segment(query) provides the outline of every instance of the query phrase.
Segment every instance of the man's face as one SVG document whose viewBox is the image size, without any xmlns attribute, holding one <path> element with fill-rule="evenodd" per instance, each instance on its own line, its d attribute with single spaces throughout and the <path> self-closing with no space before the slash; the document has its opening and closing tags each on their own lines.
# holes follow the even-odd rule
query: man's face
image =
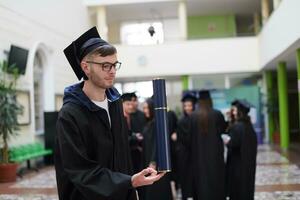
<svg viewBox="0 0 300 200">
<path fill-rule="evenodd" d="M 131 101 L 124 101 L 123 104 L 123 109 L 126 114 L 131 114 L 133 111 L 133 106 Z"/>
<path fill-rule="evenodd" d="M 138 107 L 138 103 L 137 98 L 132 98 L 132 99 L 131 103 L 132 101 L 134 111 L 136 111 Z"/>
<path fill-rule="evenodd" d="M 102 68 L 103 65 L 100 64 L 88 63 L 88 66 L 86 70 L 84 70 L 90 81 L 96 86 L 100 88 L 105 89 L 109 88 L 113 86 L 116 74 L 116 71 L 114 67 L 112 67 L 110 71 L 104 71 Z M 117 62 L 117 55 L 115 54 L 113 55 L 111 55 L 103 57 L 98 55 L 92 56 L 91 60 L 94 62 L 101 63 L 106 63 L 113 64 Z"/>
</svg>

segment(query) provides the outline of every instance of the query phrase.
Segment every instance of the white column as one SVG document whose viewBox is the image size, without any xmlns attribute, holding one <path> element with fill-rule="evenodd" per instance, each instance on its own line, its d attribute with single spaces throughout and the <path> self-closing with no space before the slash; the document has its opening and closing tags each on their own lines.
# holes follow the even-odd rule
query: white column
<svg viewBox="0 0 300 200">
<path fill-rule="evenodd" d="M 275 11 L 277 8 L 278 8 L 281 1 L 282 0 L 273 0 L 273 5 Z"/>
<path fill-rule="evenodd" d="M 97 28 L 100 35 L 102 39 L 107 40 L 108 38 L 108 30 L 106 18 L 106 10 L 105 6 L 100 6 L 98 7 L 97 8 Z"/>
<path fill-rule="evenodd" d="M 178 17 L 179 23 L 180 37 L 182 40 L 186 40 L 187 38 L 187 14 L 186 1 L 182 0 L 180 2 L 179 0 L 178 9 Z"/>
<path fill-rule="evenodd" d="M 46 62 L 44 68 L 43 86 L 44 94 L 43 100 L 44 102 L 44 111 L 46 112 L 51 111 L 55 111 L 55 91 L 54 84 L 55 86 L 54 80 L 55 80 L 54 76 L 54 72 L 53 63 L 52 62 Z M 55 59 L 53 58 L 51 60 L 52 61 Z M 50 61 L 50 59 L 48 60 Z M 49 56 L 50 58 L 50 55 Z"/>
<path fill-rule="evenodd" d="M 225 88 L 226 89 L 230 89 L 230 79 L 229 75 L 225 75 L 225 81 L 224 79 L 225 84 L 224 82 Z"/>
<path fill-rule="evenodd" d="M 270 11 L 269 1 L 267 0 L 261 0 L 262 18 L 262 24 L 264 25 L 267 21 L 269 17 Z"/>
<path fill-rule="evenodd" d="M 264 131 L 265 133 L 264 142 L 268 143 L 270 142 L 269 125 L 268 115 L 268 110 L 266 104 L 267 106 L 268 101 L 267 96 L 268 95 L 267 92 L 267 82 L 266 73 L 263 73 L 262 87 L 262 91 L 261 89 L 263 95 L 261 96 L 263 97 L 262 99 L 263 103 L 265 106 L 262 106 L 262 110 L 264 114 L 264 121 L 265 127 Z"/>
</svg>

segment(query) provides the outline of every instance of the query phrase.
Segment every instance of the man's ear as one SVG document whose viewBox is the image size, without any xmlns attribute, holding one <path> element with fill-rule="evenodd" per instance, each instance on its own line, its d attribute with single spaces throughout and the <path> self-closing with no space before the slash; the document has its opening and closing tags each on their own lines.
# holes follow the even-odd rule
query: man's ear
<svg viewBox="0 0 300 200">
<path fill-rule="evenodd" d="M 83 60 L 80 64 L 81 68 L 86 75 L 88 76 L 90 73 L 90 66 L 88 65 L 89 64 L 84 61 Z"/>
</svg>

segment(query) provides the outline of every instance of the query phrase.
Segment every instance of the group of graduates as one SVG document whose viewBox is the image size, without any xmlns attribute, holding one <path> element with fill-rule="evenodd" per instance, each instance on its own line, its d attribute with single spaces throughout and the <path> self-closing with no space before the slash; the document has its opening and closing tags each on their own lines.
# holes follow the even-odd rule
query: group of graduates
<svg viewBox="0 0 300 200">
<path fill-rule="evenodd" d="M 222 200 L 226 199 L 235 200 L 254 200 L 256 159 L 257 149 L 257 138 L 250 119 L 248 115 L 251 105 L 245 100 L 233 100 L 231 109 L 227 114 L 227 121 L 225 121 L 223 114 L 219 111 L 213 108 L 213 104 L 209 91 L 203 90 L 199 92 L 198 98 L 192 93 L 186 93 L 181 100 L 183 107 L 183 113 L 179 120 L 173 111 L 168 111 L 168 121 L 172 167 L 172 172 L 165 175 L 162 179 L 150 186 L 138 188 L 139 199 L 144 200 L 171 200 L 175 198 L 174 189 L 181 188 L 183 200 L 193 199 L 194 200 Z M 156 147 L 155 120 L 153 102 L 153 98 L 148 98 L 143 104 L 143 111 L 139 110 L 137 97 L 135 93 L 126 93 L 122 95 L 124 115 L 127 122 L 128 130 L 128 137 L 131 153 L 132 163 L 134 172 L 138 172 L 145 167 L 151 167 L 156 168 Z M 228 149 L 226 157 L 224 155 L 224 146 Z"/>
</svg>

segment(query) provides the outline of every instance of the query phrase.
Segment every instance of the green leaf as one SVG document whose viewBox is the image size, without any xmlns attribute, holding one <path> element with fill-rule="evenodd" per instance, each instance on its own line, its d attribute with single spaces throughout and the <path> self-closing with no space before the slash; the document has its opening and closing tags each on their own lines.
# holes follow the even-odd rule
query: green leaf
<svg viewBox="0 0 300 200">
<path fill-rule="evenodd" d="M 11 136 L 17 135 L 17 132 L 19 129 L 17 118 L 19 114 L 22 114 L 24 108 L 17 101 L 17 95 L 16 84 L 20 74 L 18 70 L 15 65 L 13 66 L 8 66 L 7 62 L 3 61 L 4 62 L 0 62 L 0 141 L 4 143 L 4 147 L 8 147 L 7 142 Z M 2 149 L 2 162 L 7 164 L 8 160 L 8 153 L 7 149 Z"/>
</svg>

